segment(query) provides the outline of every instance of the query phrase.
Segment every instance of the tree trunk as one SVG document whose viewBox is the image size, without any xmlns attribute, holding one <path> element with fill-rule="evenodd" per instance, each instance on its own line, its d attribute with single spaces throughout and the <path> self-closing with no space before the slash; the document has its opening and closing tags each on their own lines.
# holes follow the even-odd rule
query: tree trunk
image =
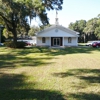
<svg viewBox="0 0 100 100">
<path fill-rule="evenodd" d="M 84 33 L 84 44 L 86 41 L 86 35 Z"/>
<path fill-rule="evenodd" d="M 15 44 L 17 41 L 17 33 L 16 28 L 14 28 L 12 34 L 13 32 L 13 40 Z"/>
</svg>

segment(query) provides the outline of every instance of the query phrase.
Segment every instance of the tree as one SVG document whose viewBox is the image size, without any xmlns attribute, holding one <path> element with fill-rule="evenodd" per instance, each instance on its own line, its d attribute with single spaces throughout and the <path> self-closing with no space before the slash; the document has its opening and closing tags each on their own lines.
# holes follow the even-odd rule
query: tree
<svg viewBox="0 0 100 100">
<path fill-rule="evenodd" d="M 0 25 L 0 41 L 2 44 L 5 40 L 5 37 L 3 35 L 4 26 L 2 25 Z"/>
<path fill-rule="evenodd" d="M 96 27 L 95 32 L 95 33 L 99 40 L 100 38 L 100 26 L 98 27 Z"/>
<path fill-rule="evenodd" d="M 48 25 L 44 25 L 46 26 L 42 25 L 40 27 L 40 31 L 45 29 L 46 28 L 50 27 L 51 25 L 49 23 Z"/>
<path fill-rule="evenodd" d="M 86 21 L 84 20 L 79 20 L 74 23 L 70 23 L 69 25 L 69 28 L 80 33 L 79 36 L 79 42 L 84 42 L 84 33 L 85 35 L 84 31 L 83 31 L 86 26 Z"/>
<path fill-rule="evenodd" d="M 98 39 L 100 39 L 100 17 L 99 17 L 97 21 L 97 25 L 95 29 L 95 32 L 94 32 Z M 100 14 L 98 15 L 100 16 Z"/>
<path fill-rule="evenodd" d="M 10 32 L 5 28 L 3 31 L 3 35 L 6 39 L 7 37 L 7 39 L 12 37 L 12 33 Z"/>
<path fill-rule="evenodd" d="M 29 31 L 28 34 L 30 36 L 35 36 L 36 34 L 34 33 L 36 33 L 41 30 L 40 29 L 38 26 L 32 26 Z"/>
<path fill-rule="evenodd" d="M 47 15 L 46 10 L 51 10 L 55 9 L 60 10 L 62 9 L 61 5 L 63 4 L 63 0 L 0 0 L 0 20 L 3 20 L 3 23 L 5 27 L 8 31 L 12 32 L 14 41 L 16 44 L 17 40 L 17 34 L 20 33 L 22 28 L 27 29 L 28 32 L 29 28 L 29 20 L 30 18 L 30 22 L 33 18 L 38 17 L 43 25 L 45 25 L 49 24 L 48 18 Z"/>
<path fill-rule="evenodd" d="M 97 22 L 98 18 L 93 18 L 91 19 L 88 21 L 87 20 L 86 27 L 84 29 L 85 34 L 86 34 L 88 39 L 86 40 L 96 40 L 97 39 L 95 33 L 94 35 L 96 27 L 98 26 Z"/>
<path fill-rule="evenodd" d="M 80 33 L 79 36 L 79 42 L 84 42 L 82 41 L 86 42 L 92 40 L 96 40 L 100 39 L 100 14 L 98 14 L 98 16 L 89 20 L 86 22 L 85 20 L 81 20 L 77 21 L 74 23 L 70 23 L 69 28 L 79 32 Z"/>
</svg>

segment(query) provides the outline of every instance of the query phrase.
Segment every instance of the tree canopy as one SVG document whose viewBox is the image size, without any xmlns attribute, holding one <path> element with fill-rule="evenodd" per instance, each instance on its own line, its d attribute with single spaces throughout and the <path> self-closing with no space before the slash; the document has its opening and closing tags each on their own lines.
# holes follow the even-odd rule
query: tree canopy
<svg viewBox="0 0 100 100">
<path fill-rule="evenodd" d="M 37 34 L 34 34 L 40 31 L 40 28 L 39 27 L 34 25 L 34 26 L 31 27 L 28 33 L 29 36 L 35 36 Z"/>
<path fill-rule="evenodd" d="M 47 15 L 46 11 L 48 10 L 52 10 L 56 9 L 57 10 L 61 10 L 62 8 L 63 0 L 0 0 L 0 20 L 5 27 L 8 31 L 12 32 L 14 38 L 14 42 L 18 41 L 17 40 L 17 36 L 18 32 L 20 34 L 22 27 L 27 33 L 30 28 L 29 25 L 29 21 L 30 23 L 32 19 L 38 17 L 43 25 L 45 25 L 49 24 L 48 16 Z"/>
<path fill-rule="evenodd" d="M 79 42 L 86 42 L 92 40 L 96 40 L 100 39 L 100 13 L 98 16 L 87 21 L 85 20 L 79 20 L 74 23 L 70 23 L 69 28 L 79 32 L 80 33 L 79 36 Z"/>
</svg>

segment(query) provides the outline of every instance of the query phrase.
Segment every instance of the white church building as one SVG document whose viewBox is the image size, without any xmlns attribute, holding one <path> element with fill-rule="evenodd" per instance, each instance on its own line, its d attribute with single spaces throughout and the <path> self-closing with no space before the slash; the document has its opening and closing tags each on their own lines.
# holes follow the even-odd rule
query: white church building
<svg viewBox="0 0 100 100">
<path fill-rule="evenodd" d="M 49 27 L 44 29 L 44 30 L 41 31 L 37 33 L 36 38 L 37 38 L 36 41 L 36 45 L 39 46 L 51 46 L 49 47 L 54 46 L 59 47 L 60 46 L 64 46 L 62 47 L 69 46 L 78 46 L 78 35 L 79 33 L 70 29 L 67 28 L 60 25 L 59 24 L 58 19 L 56 14 L 56 18 L 55 25 Z"/>
</svg>

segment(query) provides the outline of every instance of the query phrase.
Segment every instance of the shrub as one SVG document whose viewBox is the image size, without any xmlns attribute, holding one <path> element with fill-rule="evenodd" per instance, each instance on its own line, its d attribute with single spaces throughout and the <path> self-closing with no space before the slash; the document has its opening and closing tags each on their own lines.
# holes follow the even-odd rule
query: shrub
<svg viewBox="0 0 100 100">
<path fill-rule="evenodd" d="M 26 45 L 26 43 L 21 41 L 22 42 L 16 42 L 16 43 L 12 41 L 8 41 L 3 44 L 6 46 L 12 48 L 24 48 Z"/>
</svg>

